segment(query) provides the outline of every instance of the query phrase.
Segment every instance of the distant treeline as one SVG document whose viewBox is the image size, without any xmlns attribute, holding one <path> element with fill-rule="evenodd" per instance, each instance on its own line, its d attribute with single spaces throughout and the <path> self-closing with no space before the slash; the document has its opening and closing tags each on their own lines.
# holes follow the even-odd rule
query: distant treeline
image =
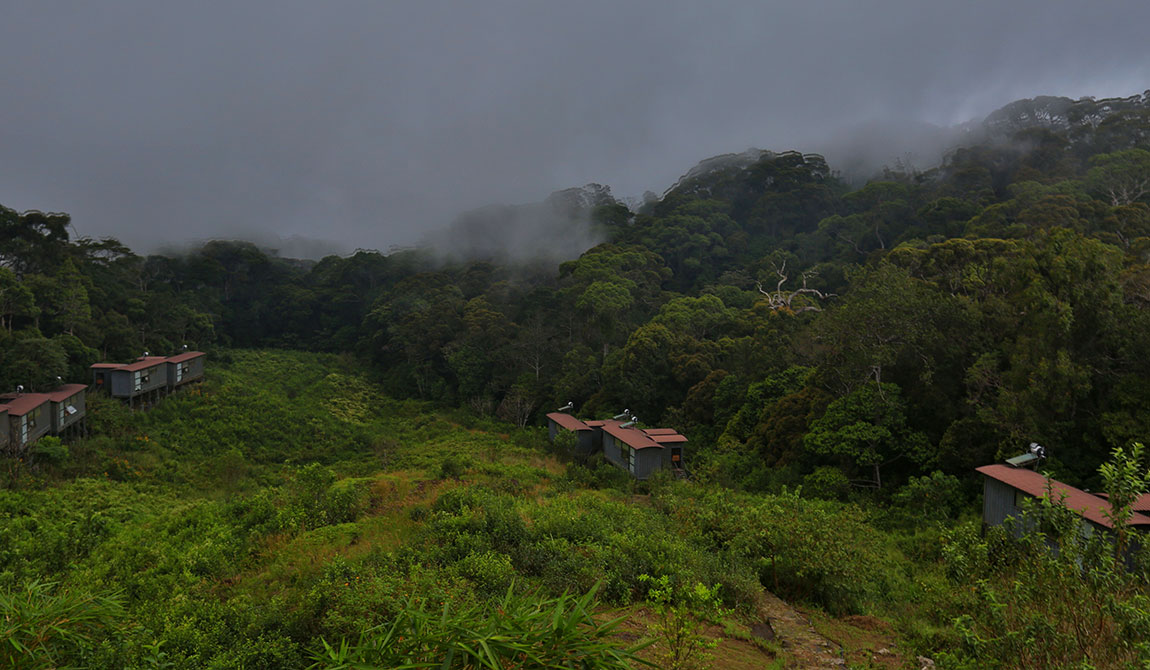
<svg viewBox="0 0 1150 670">
<path fill-rule="evenodd" d="M 429 399 L 525 423 L 570 400 L 580 415 L 601 416 L 630 408 L 644 422 L 671 425 L 690 435 L 696 471 L 758 491 L 804 481 L 832 492 L 854 485 L 884 486 L 935 470 L 961 475 L 1035 441 L 1048 446 L 1051 468 L 1065 480 L 1085 485 L 1112 447 L 1150 436 L 1150 110 L 1142 99 L 1069 121 L 1051 117 L 1050 98 L 1015 103 L 996 114 L 996 136 L 952 152 L 942 166 L 925 172 L 891 170 L 858 190 L 849 190 L 817 154 L 756 152 L 706 161 L 639 211 L 598 198 L 587 214 L 604 243 L 563 264 L 436 263 L 425 251 L 361 252 L 308 264 L 276 257 L 248 243 L 216 241 L 180 257 L 136 255 L 115 240 L 70 239 L 67 215 L 0 210 L 0 387 L 45 388 L 56 379 L 85 380 L 92 362 L 191 348 L 270 346 L 355 353 L 390 394 Z"/>
</svg>

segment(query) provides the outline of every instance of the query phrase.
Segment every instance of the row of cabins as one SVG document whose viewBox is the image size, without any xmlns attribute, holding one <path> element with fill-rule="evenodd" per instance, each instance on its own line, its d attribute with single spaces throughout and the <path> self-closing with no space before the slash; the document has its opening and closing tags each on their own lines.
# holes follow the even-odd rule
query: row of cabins
<svg viewBox="0 0 1150 670">
<path fill-rule="evenodd" d="M 24 452 L 30 445 L 46 434 L 62 435 L 72 430 L 83 429 L 86 412 L 86 386 L 82 384 L 66 384 L 48 393 L 12 393 L 0 395 L 0 451 L 17 454 Z"/>
<path fill-rule="evenodd" d="M 46 434 L 63 435 L 71 431 L 85 429 L 87 385 L 79 384 L 67 384 L 47 393 L 16 393 L 0 394 L 0 453 L 20 454 Z M 102 363 L 92 365 L 94 389 L 108 391 L 111 396 L 127 400 L 130 404 L 168 392 L 186 384 L 203 379 L 206 354 L 193 351 L 169 357 L 145 356 L 130 364 Z"/>
<path fill-rule="evenodd" d="M 574 433 L 576 440 L 576 455 L 585 458 L 601 452 L 608 461 L 640 480 L 646 480 L 656 472 L 664 469 L 681 475 L 685 473 L 684 462 L 684 448 L 687 438 L 672 429 L 640 429 L 616 419 L 583 421 L 563 412 L 553 412 L 546 415 L 548 422 L 549 436 L 553 442 L 561 430 Z"/>
<path fill-rule="evenodd" d="M 109 363 L 100 363 L 90 366 L 93 373 L 93 388 L 106 391 L 113 397 L 120 398 L 134 406 L 138 402 L 153 400 L 184 385 L 203 379 L 206 353 L 191 351 L 170 357 L 146 355 L 129 364 Z"/>
</svg>

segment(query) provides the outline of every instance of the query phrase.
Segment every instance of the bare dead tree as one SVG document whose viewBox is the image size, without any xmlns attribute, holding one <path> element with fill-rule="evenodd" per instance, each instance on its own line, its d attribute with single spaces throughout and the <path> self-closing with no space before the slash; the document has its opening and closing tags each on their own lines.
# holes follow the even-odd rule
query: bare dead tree
<svg viewBox="0 0 1150 670">
<path fill-rule="evenodd" d="M 779 266 L 772 263 L 772 267 L 779 278 L 775 290 L 769 291 L 764 289 L 761 282 L 757 282 L 756 286 L 760 293 L 767 297 L 769 307 L 773 310 L 777 311 L 784 308 L 795 313 L 800 313 L 810 311 L 822 311 L 822 307 L 815 303 L 801 304 L 797 306 L 793 305 L 795 298 L 801 295 L 806 295 L 819 300 L 825 300 L 837 296 L 832 293 L 825 293 L 819 290 L 807 286 L 808 280 L 818 274 L 815 270 L 809 270 L 801 273 L 801 288 L 784 291 L 783 287 L 789 278 L 786 269 L 786 260 Z"/>
<path fill-rule="evenodd" d="M 497 416 L 505 420 L 515 423 L 517 427 L 521 428 L 525 427 L 536 405 L 530 397 L 519 389 L 513 388 L 503 399 L 496 411 Z"/>
</svg>

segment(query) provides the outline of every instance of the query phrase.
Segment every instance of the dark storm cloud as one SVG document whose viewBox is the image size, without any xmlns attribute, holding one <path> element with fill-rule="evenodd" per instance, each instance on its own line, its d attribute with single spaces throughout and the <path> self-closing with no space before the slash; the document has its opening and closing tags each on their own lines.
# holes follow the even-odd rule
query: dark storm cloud
<svg viewBox="0 0 1150 670">
<path fill-rule="evenodd" d="M 542 200 L 550 191 L 591 182 L 608 183 L 620 197 L 664 189 L 702 157 L 749 148 L 824 150 L 834 159 L 833 139 L 854 124 L 894 121 L 946 125 L 981 116 L 1012 99 L 1037 95 L 1130 95 L 1150 87 L 1150 51 L 1144 33 L 1150 14 L 1148 3 L 970 2 L 903 2 L 575 2 L 101 3 L 11 2 L 0 11 L 0 202 L 10 207 L 69 211 L 79 235 L 115 235 L 136 247 L 215 236 L 333 240 L 346 249 L 412 243 L 428 230 L 448 224 L 458 212 L 484 205 Z"/>
</svg>

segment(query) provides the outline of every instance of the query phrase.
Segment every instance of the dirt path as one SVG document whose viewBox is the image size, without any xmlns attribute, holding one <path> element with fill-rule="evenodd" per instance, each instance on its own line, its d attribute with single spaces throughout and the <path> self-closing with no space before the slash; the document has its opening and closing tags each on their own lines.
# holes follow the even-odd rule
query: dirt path
<svg viewBox="0 0 1150 670">
<path fill-rule="evenodd" d="M 846 666 L 841 647 L 817 632 L 812 625 L 809 619 L 773 594 L 764 590 L 761 595 L 758 611 L 767 627 L 760 624 L 752 626 L 752 633 L 759 637 L 764 637 L 773 634 L 775 641 L 781 645 L 788 659 L 787 668 L 842 668 Z"/>
</svg>

